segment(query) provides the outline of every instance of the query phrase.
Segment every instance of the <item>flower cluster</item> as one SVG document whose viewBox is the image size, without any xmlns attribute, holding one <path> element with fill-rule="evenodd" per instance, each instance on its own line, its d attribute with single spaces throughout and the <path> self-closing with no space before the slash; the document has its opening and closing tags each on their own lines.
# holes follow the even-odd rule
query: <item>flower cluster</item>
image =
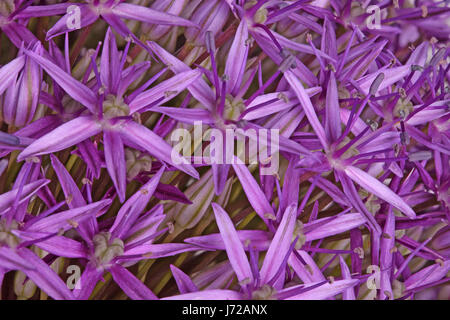
<svg viewBox="0 0 450 320">
<path fill-rule="evenodd" d="M 4 299 L 380 299 L 450 299 L 450 8 L 448 0 L 101 0 L 45 1 L 5 0 L 0 2 L 1 55 L 0 60 L 0 297 Z"/>
</svg>

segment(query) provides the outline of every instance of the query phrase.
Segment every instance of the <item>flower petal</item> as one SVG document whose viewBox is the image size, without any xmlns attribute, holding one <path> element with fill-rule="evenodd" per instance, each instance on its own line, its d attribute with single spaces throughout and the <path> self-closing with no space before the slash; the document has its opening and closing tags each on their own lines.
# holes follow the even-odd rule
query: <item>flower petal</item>
<svg viewBox="0 0 450 320">
<path fill-rule="evenodd" d="M 188 275 L 187 275 L 182 271 L 174 265 L 170 265 L 171 270 L 174 278 L 177 284 L 179 290 L 181 294 L 183 294 L 193 292 L 197 292 L 198 290 L 197 288 Z"/>
<path fill-rule="evenodd" d="M 128 3 L 120 3 L 112 8 L 112 13 L 122 18 L 127 19 L 136 20 L 148 23 L 160 25 L 173 25 L 195 27 L 199 27 L 194 23 L 178 16 L 155 10 L 146 7 Z"/>
<path fill-rule="evenodd" d="M 51 297 L 56 300 L 74 300 L 74 296 L 67 286 L 62 280 L 46 263 L 30 250 L 25 248 L 20 249 L 16 252 L 24 259 L 35 266 L 35 270 L 24 270 L 24 273 L 40 288 Z"/>
<path fill-rule="evenodd" d="M 28 56 L 39 64 L 52 78 L 52 79 L 74 99 L 82 104 L 92 112 L 95 113 L 97 102 L 97 96 L 92 90 L 82 83 L 73 78 L 72 76 L 52 62 L 39 54 L 29 50 L 23 50 Z"/>
<path fill-rule="evenodd" d="M 212 207 L 215 215 L 216 221 L 223 239 L 229 260 L 237 276 L 239 282 L 248 281 L 253 282 L 253 276 L 250 265 L 241 242 L 232 221 L 226 212 L 216 203 L 212 203 Z"/>
<path fill-rule="evenodd" d="M 269 248 L 265 257 L 260 273 L 262 283 L 267 283 L 275 276 L 282 265 L 284 257 L 288 254 L 291 243 L 293 239 L 293 235 L 297 213 L 297 206 L 294 204 L 290 204 L 286 209 Z"/>
<path fill-rule="evenodd" d="M 344 170 L 347 175 L 365 189 L 370 192 L 374 194 L 378 197 L 386 201 L 404 213 L 413 220 L 416 216 L 416 215 L 413 209 L 405 203 L 405 201 L 384 184 L 377 179 L 373 177 L 367 173 L 356 167 L 352 166 L 347 166 Z"/>
<path fill-rule="evenodd" d="M 80 116 L 58 127 L 35 141 L 26 148 L 19 154 L 18 159 L 20 161 L 32 156 L 41 155 L 56 152 L 72 146 L 100 132 L 102 128 L 100 124 L 94 120 L 93 120 L 91 116 Z"/>
<path fill-rule="evenodd" d="M 113 183 L 117 191 L 120 202 L 123 202 L 125 199 L 126 185 L 126 163 L 125 159 L 124 146 L 121 138 L 119 132 L 105 130 L 103 136 L 105 159 L 107 169 Z"/>
<path fill-rule="evenodd" d="M 139 280 L 129 271 L 125 268 L 118 264 L 115 264 L 109 269 L 114 279 L 124 292 L 126 294 L 133 300 L 156 300 L 158 299 L 150 289 L 146 286 Z"/>
<path fill-rule="evenodd" d="M 195 178 L 199 177 L 198 173 L 192 166 L 187 159 L 184 158 L 176 152 L 174 152 L 171 146 L 159 136 L 147 128 L 132 121 L 125 123 L 123 129 L 121 132 L 122 137 L 126 138 L 144 149 L 153 156 L 159 160 L 166 162 L 183 171 Z"/>
</svg>

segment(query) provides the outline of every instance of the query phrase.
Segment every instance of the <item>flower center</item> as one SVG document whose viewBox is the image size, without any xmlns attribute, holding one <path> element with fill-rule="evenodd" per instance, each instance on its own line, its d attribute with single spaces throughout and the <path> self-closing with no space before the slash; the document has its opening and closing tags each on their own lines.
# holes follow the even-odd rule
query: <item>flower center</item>
<svg viewBox="0 0 450 320">
<path fill-rule="evenodd" d="M 235 98 L 228 94 L 225 100 L 224 114 L 224 118 L 228 120 L 237 121 L 242 112 L 245 110 L 245 106 L 242 99 L 240 98 Z"/>
<path fill-rule="evenodd" d="M 95 259 L 97 263 L 97 266 L 102 267 L 108 266 L 114 258 L 123 254 L 124 250 L 124 244 L 122 240 L 118 238 L 116 238 L 111 241 L 111 233 L 107 232 L 102 232 L 94 236 L 93 240 L 95 248 L 94 255 Z"/>
<path fill-rule="evenodd" d="M 105 119 L 113 119 L 111 118 L 126 116 L 130 114 L 130 110 L 129 106 L 125 103 L 124 102 L 122 97 L 117 97 L 113 95 L 108 95 L 104 101 L 103 104 L 103 115 Z"/>
<path fill-rule="evenodd" d="M 15 236 L 11 231 L 16 230 L 20 227 L 19 226 L 18 222 L 14 221 L 14 220 L 9 223 L 4 219 L 0 219 L 0 246 L 4 245 L 11 248 L 15 248 L 20 243 L 20 239 Z"/>
</svg>

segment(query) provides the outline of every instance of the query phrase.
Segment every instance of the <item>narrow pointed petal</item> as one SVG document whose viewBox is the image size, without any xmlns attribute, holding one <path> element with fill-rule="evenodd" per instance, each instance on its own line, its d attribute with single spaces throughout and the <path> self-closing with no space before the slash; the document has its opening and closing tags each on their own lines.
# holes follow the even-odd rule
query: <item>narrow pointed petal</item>
<svg viewBox="0 0 450 320">
<path fill-rule="evenodd" d="M 423 286 L 433 282 L 441 279 L 445 277 L 450 270 L 450 260 L 446 260 L 441 264 L 437 263 L 424 268 L 410 276 L 404 283 L 407 290 L 411 290 L 417 287 Z"/>
<path fill-rule="evenodd" d="M 378 87 L 378 92 L 392 85 L 398 81 L 406 77 L 411 71 L 411 66 L 409 65 L 402 66 L 383 70 L 373 73 L 357 81 L 358 84 L 363 91 L 366 95 L 370 92 L 370 87 L 375 79 L 380 73 L 384 73 L 384 79 Z"/>
<path fill-rule="evenodd" d="M 19 72 L 21 71 L 25 64 L 25 56 L 19 56 L 0 68 L 0 95 L 4 93 L 4 92 L 11 84 L 16 78 Z"/>
<path fill-rule="evenodd" d="M 142 260 L 142 257 L 150 259 L 155 259 L 163 257 L 167 257 L 179 254 L 185 252 L 194 251 L 198 250 L 198 247 L 192 245 L 180 243 L 165 243 L 161 244 L 147 244 L 136 247 L 129 250 L 125 252 L 123 258 L 128 258 L 125 256 L 143 255 L 136 260 Z"/>
<path fill-rule="evenodd" d="M 52 166 L 58 178 L 60 184 L 66 198 L 71 200 L 68 203 L 69 208 L 75 208 L 80 207 L 86 205 L 86 202 L 82 194 L 77 185 L 70 174 L 64 166 L 57 157 L 52 154 L 50 155 Z"/>
<path fill-rule="evenodd" d="M 124 19 L 136 20 L 153 24 L 166 25 L 173 25 L 193 27 L 198 27 L 195 23 L 180 17 L 174 15 L 159 11 L 154 10 L 146 7 L 122 2 L 116 6 L 112 8 L 112 13 Z"/>
<path fill-rule="evenodd" d="M 170 265 L 170 266 L 172 273 L 177 285 L 180 292 L 182 294 L 193 292 L 197 292 L 198 290 L 197 288 L 188 275 L 187 275 L 182 271 L 174 265 Z"/>
<path fill-rule="evenodd" d="M 28 184 L 24 185 L 21 191 L 20 196 L 19 205 L 25 201 L 31 197 L 38 192 L 41 188 L 50 183 L 50 180 L 42 179 L 35 181 Z M 16 199 L 19 189 L 16 188 L 8 192 L 4 193 L 0 195 L 0 215 L 6 210 L 10 208 L 13 204 Z"/>
<path fill-rule="evenodd" d="M 151 107 L 151 112 L 158 112 L 166 115 L 173 119 L 186 123 L 190 124 L 194 124 L 194 122 L 199 121 L 203 122 L 203 124 L 214 124 L 215 121 L 211 115 L 210 111 L 202 109 L 186 108 L 164 107 Z"/>
<path fill-rule="evenodd" d="M 391 277 L 392 271 L 390 271 L 394 268 L 393 261 L 393 250 L 395 246 L 395 216 L 391 207 L 388 211 L 383 231 L 383 236 L 381 237 L 380 252 L 380 266 L 381 270 L 380 279 L 380 299 L 383 300 L 389 299 L 392 300 L 394 299 L 393 290 L 391 283 Z"/>
<path fill-rule="evenodd" d="M 339 280 L 332 283 L 326 283 L 322 285 L 310 290 L 287 298 L 286 300 L 325 300 L 333 297 L 341 293 L 345 290 L 352 289 L 355 285 L 359 283 L 359 280 L 355 279 L 351 280 Z M 307 289 L 315 284 L 308 284 L 303 288 Z"/>
<path fill-rule="evenodd" d="M 125 268 L 118 264 L 116 264 L 109 269 L 114 279 L 124 292 L 126 294 L 133 300 L 156 300 L 158 299 L 150 289 L 146 286 L 139 280 L 129 271 Z"/>
<path fill-rule="evenodd" d="M 57 213 L 44 218 L 29 226 L 28 229 L 30 231 L 36 231 L 47 232 L 51 233 L 54 232 L 58 232 L 62 229 L 66 231 L 72 228 L 81 221 L 87 218 L 92 216 L 96 216 L 99 212 L 111 203 L 111 199 L 103 200 L 89 204 L 85 206 Z"/>
<path fill-rule="evenodd" d="M 46 39 L 47 41 L 59 35 L 76 30 L 72 27 L 73 23 L 72 18 L 73 20 L 73 12 L 71 12 L 66 14 L 57 21 L 53 27 L 49 29 L 46 35 Z M 79 4 L 77 5 L 80 10 L 80 28 L 83 28 L 95 22 L 99 18 L 98 14 L 94 12 L 88 4 Z"/>
<path fill-rule="evenodd" d="M 365 189 L 373 194 L 389 203 L 404 213 L 413 220 L 416 216 L 414 210 L 406 204 L 404 200 L 385 185 L 378 180 L 367 173 L 356 167 L 352 166 L 347 166 L 345 169 L 345 173 L 353 180 Z"/>
<path fill-rule="evenodd" d="M 172 147 L 159 136 L 145 127 L 134 122 L 128 122 L 124 124 L 124 128 L 121 132 L 121 135 L 144 149 L 153 156 L 160 160 L 170 164 L 195 178 L 199 177 L 198 173 L 187 160 L 177 153 L 173 151 Z"/>
<path fill-rule="evenodd" d="M 164 98 L 158 103 L 161 104 L 172 99 L 182 91 L 187 88 L 190 84 L 196 81 L 203 73 L 198 69 L 195 70 L 193 70 L 180 73 L 174 76 L 169 79 L 164 81 L 152 88 L 145 91 L 140 94 L 129 103 L 131 113 L 132 112 L 136 112 L 161 98 Z"/>
<path fill-rule="evenodd" d="M 340 109 L 339 104 L 337 87 L 334 72 L 331 72 L 329 80 L 328 87 L 326 95 L 326 117 L 325 130 L 329 141 L 336 141 L 339 137 L 341 133 Z"/>
<path fill-rule="evenodd" d="M 367 222 L 367 219 L 359 213 L 350 213 L 348 214 L 342 215 L 332 219 L 328 218 L 324 218 L 316 220 L 312 223 L 308 223 L 304 225 L 304 230 L 306 241 L 311 241 L 321 239 L 348 231 L 352 229 L 360 226 Z"/>
<path fill-rule="evenodd" d="M 245 164 L 232 164 L 234 170 L 250 203 L 257 214 L 265 221 L 267 221 L 266 215 L 269 214 L 274 215 L 273 209 L 269 203 L 262 190 L 250 172 Z"/>
<path fill-rule="evenodd" d="M 33 33 L 27 28 L 23 25 L 14 21 L 9 21 L 8 23 L 2 26 L 2 31 L 17 48 L 21 48 L 22 44 L 27 47 L 39 41 Z"/>
<path fill-rule="evenodd" d="M 253 283 L 253 274 L 248 260 L 241 242 L 232 221 L 226 212 L 216 203 L 212 203 L 212 207 L 215 215 L 216 221 L 223 239 L 229 260 L 237 276 L 239 282 L 249 281 Z"/>
<path fill-rule="evenodd" d="M 37 242 L 35 245 L 40 248 L 48 252 L 58 256 L 70 258 L 88 258 L 88 253 L 86 247 L 81 243 L 75 240 L 61 236 L 54 236 L 45 240 Z M 48 232 L 44 232 L 22 231 L 18 230 L 13 232 L 23 240 L 28 241 L 32 241 L 44 238 L 50 234 Z"/>
<path fill-rule="evenodd" d="M 110 177 L 117 191 L 120 202 L 125 201 L 126 183 L 126 163 L 125 159 L 124 146 L 121 138 L 118 132 L 106 130 L 104 133 L 103 137 L 105 157 L 106 166 Z"/>
<path fill-rule="evenodd" d="M 294 231 L 297 212 L 297 205 L 289 205 L 286 209 L 269 248 L 265 257 L 260 273 L 262 283 L 268 283 L 276 274 L 280 267 L 282 267 L 283 260 L 289 251 L 290 246 L 293 239 L 293 235 Z"/>
<path fill-rule="evenodd" d="M 260 251 L 264 251 L 268 249 L 271 243 L 271 239 L 269 233 L 265 231 L 259 230 L 237 230 L 237 235 L 241 242 L 243 247 L 247 250 L 251 247 L 255 250 Z M 206 235 L 193 237 L 184 239 L 185 242 L 199 246 L 204 248 L 216 250 L 225 250 L 226 248 L 222 237 L 220 233 L 214 233 Z"/>
<path fill-rule="evenodd" d="M 23 249 L 18 250 L 18 254 L 24 259 L 35 266 L 35 270 L 25 270 L 26 275 L 42 290 L 51 297 L 56 300 L 74 300 L 74 296 L 67 286 L 62 280 L 46 263 L 30 250 L 25 248 L 21 248 Z"/>
<path fill-rule="evenodd" d="M 218 164 L 212 163 L 211 167 L 212 167 L 215 195 L 220 195 L 223 191 L 225 187 L 227 180 L 229 170 L 230 166 L 229 164 Z"/>
<path fill-rule="evenodd" d="M 149 202 L 155 191 L 163 173 L 165 168 L 163 166 L 155 175 L 132 196 L 123 204 L 118 213 L 113 225 L 109 231 L 112 232 L 118 237 L 123 236 L 134 224 Z"/>
<path fill-rule="evenodd" d="M 306 251 L 302 250 L 296 250 L 296 252 L 292 253 L 288 261 L 289 264 L 297 275 L 304 283 L 308 283 L 321 282 L 325 280 L 325 277 L 316 263 L 310 255 Z"/>
<path fill-rule="evenodd" d="M 65 14 L 68 7 L 72 4 L 68 3 L 58 3 L 60 4 L 42 5 L 35 5 L 27 7 L 19 13 L 15 15 L 15 19 L 26 19 L 36 17 L 41 17 L 57 15 Z"/>
<path fill-rule="evenodd" d="M 342 277 L 345 280 L 350 280 L 351 278 L 351 274 L 349 269 L 345 261 L 342 256 L 339 256 L 340 261 L 340 265 Z M 343 300 L 356 300 L 355 293 L 353 288 L 351 288 L 343 291 L 342 296 L 343 294 Z"/>
<path fill-rule="evenodd" d="M 103 44 L 103 48 L 100 61 L 100 76 L 102 85 L 108 88 L 109 92 L 114 94 L 116 93 L 120 75 L 120 65 L 119 54 L 116 42 L 115 37 L 110 28 L 108 28 L 105 37 Z"/>
<path fill-rule="evenodd" d="M 25 270 L 29 269 L 30 270 L 34 269 L 33 265 L 29 262 L 16 253 L 15 251 L 7 247 L 0 247 L 0 268 L 8 269 L 13 270 Z"/>
<path fill-rule="evenodd" d="M 213 110 L 215 103 L 215 95 L 213 91 L 203 79 L 199 78 L 198 80 L 190 84 L 187 88 L 194 98 L 201 102 L 203 106 L 209 110 Z M 166 51 L 155 42 L 146 42 L 150 48 L 159 58 L 162 62 L 168 66 L 171 71 L 177 74 L 191 70 L 189 66 L 184 63 L 168 52 Z"/>
<path fill-rule="evenodd" d="M 101 280 L 103 273 L 103 269 L 98 269 L 90 263 L 88 263 L 76 285 L 73 292 L 77 300 L 87 300 L 90 296 L 92 292 L 97 284 Z"/>
<path fill-rule="evenodd" d="M 90 89 L 86 86 L 72 77 L 72 76 L 52 62 L 44 57 L 34 52 L 29 50 L 25 50 L 26 54 L 43 68 L 61 88 L 65 90 L 72 98 L 82 104 L 92 112 L 94 113 L 97 108 L 97 97 L 95 93 Z"/>
<path fill-rule="evenodd" d="M 325 131 L 317 116 L 317 115 L 309 97 L 300 81 L 294 74 L 292 71 L 289 70 L 284 73 L 285 80 L 286 79 L 296 94 L 303 109 L 311 125 L 318 137 L 324 149 L 327 150 L 328 148 L 328 141 L 326 137 Z"/>
<path fill-rule="evenodd" d="M 94 120 L 89 116 L 81 116 L 63 124 L 35 141 L 26 148 L 19 154 L 18 159 L 20 161 L 32 156 L 41 155 L 56 152 L 72 146 L 100 132 L 101 130 L 101 125 Z"/>
<path fill-rule="evenodd" d="M 229 80 L 227 83 L 227 87 L 230 88 L 228 91 L 233 93 L 237 93 L 241 85 L 242 77 L 244 73 L 246 66 L 248 51 L 248 47 L 247 43 L 248 37 L 248 31 L 247 22 L 244 18 L 240 23 L 237 29 L 233 42 L 229 51 L 224 73 L 225 75 L 229 76 Z"/>
</svg>

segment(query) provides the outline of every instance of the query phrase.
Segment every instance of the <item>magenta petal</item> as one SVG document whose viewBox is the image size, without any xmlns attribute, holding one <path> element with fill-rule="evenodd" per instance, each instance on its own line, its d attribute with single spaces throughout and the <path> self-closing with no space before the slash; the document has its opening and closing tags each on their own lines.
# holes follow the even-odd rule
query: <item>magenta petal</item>
<svg viewBox="0 0 450 320">
<path fill-rule="evenodd" d="M 59 182 L 66 197 L 66 199 L 70 199 L 68 203 L 69 208 L 73 208 L 80 207 L 86 205 L 86 202 L 82 194 L 77 185 L 70 174 L 65 167 L 59 160 L 57 157 L 52 154 L 50 156 L 52 165 L 55 172 L 58 178 Z"/>
<path fill-rule="evenodd" d="M 113 277 L 116 282 L 129 297 L 134 300 L 157 300 L 158 298 L 154 295 L 152 291 L 139 280 L 130 272 L 125 268 L 118 264 L 114 264 L 109 270 Z"/>
<path fill-rule="evenodd" d="M 73 19 L 73 13 L 68 13 L 59 19 L 53 27 L 49 29 L 46 35 L 46 40 L 49 40 L 56 36 L 69 32 L 74 31 L 74 29 L 70 27 L 73 22 L 68 19 Z M 80 10 L 80 28 L 83 28 L 95 22 L 100 16 L 91 9 L 90 5 L 84 4 L 79 4 L 77 5 Z"/>
<path fill-rule="evenodd" d="M 122 2 L 116 6 L 112 8 L 112 13 L 122 18 L 127 19 L 136 20 L 149 23 L 163 25 L 175 25 L 184 26 L 197 27 L 197 25 L 186 19 L 174 15 L 159 11 L 155 10 L 142 6 Z"/>
<path fill-rule="evenodd" d="M 11 84 L 16 78 L 18 74 L 24 66 L 25 64 L 25 56 L 22 55 L 14 59 L 7 64 L 1 67 L 0 70 L 0 94 L 4 94 L 3 93 Z"/>
<path fill-rule="evenodd" d="M 171 270 L 174 278 L 177 284 L 179 290 L 181 294 L 189 293 L 190 292 L 194 292 L 198 291 L 197 287 L 195 285 L 189 277 L 189 276 L 185 274 L 185 273 L 175 266 L 174 265 L 170 265 Z"/>
<path fill-rule="evenodd" d="M 100 132 L 102 128 L 100 124 L 94 120 L 89 116 L 81 116 L 58 127 L 35 141 L 21 152 L 18 157 L 19 162 L 20 161 L 32 156 L 41 155 L 56 152 L 72 146 Z"/>
<path fill-rule="evenodd" d="M 109 174 L 117 191 L 120 202 L 125 201 L 126 183 L 126 164 L 125 159 L 124 146 L 121 138 L 118 132 L 106 130 L 105 129 L 103 137 L 106 166 Z"/>
<path fill-rule="evenodd" d="M 159 136 L 147 128 L 134 122 L 127 122 L 121 132 L 122 137 L 123 137 L 134 143 L 144 149 L 159 160 L 166 162 L 183 171 L 195 178 L 199 177 L 198 173 L 192 166 L 187 159 L 184 158 L 173 150 L 171 146 Z"/>
<path fill-rule="evenodd" d="M 41 219 L 29 226 L 28 229 L 30 231 L 53 232 L 58 232 L 62 229 L 64 230 L 68 230 L 73 227 L 81 221 L 89 217 L 97 215 L 100 211 L 111 203 L 111 199 L 107 199 L 96 202 L 80 207 L 57 213 Z"/>
<path fill-rule="evenodd" d="M 201 102 L 203 106 L 209 110 L 213 110 L 215 103 L 215 99 L 214 92 L 202 78 L 198 78 L 195 82 L 191 83 L 187 88 L 194 98 Z M 168 66 L 171 71 L 177 74 L 191 70 L 189 66 L 184 63 L 168 52 L 166 51 L 155 42 L 146 42 L 150 48 L 159 58 L 164 63 Z"/>
<path fill-rule="evenodd" d="M 26 275 L 40 288 L 51 297 L 56 300 L 74 300 L 74 296 L 67 286 L 62 280 L 46 263 L 30 250 L 25 248 L 21 248 L 17 253 L 25 260 L 34 265 L 35 270 L 25 270 Z"/>
<path fill-rule="evenodd" d="M 310 124 L 314 130 L 318 137 L 324 149 L 327 150 L 328 148 L 328 140 L 326 137 L 325 131 L 321 123 L 318 118 L 314 108 L 309 97 L 300 81 L 294 74 L 292 71 L 289 70 L 284 73 L 285 80 L 286 79 L 296 94 L 303 109 L 308 119 Z"/>
<path fill-rule="evenodd" d="M 247 22 L 244 18 L 240 23 L 237 30 L 232 44 L 228 54 L 227 62 L 225 68 L 224 74 L 228 76 L 229 80 L 227 83 L 228 91 L 235 94 L 240 88 L 242 77 L 244 73 L 246 66 L 248 51 L 248 47 L 247 43 L 248 37 L 248 31 Z"/>
<path fill-rule="evenodd" d="M 161 113 L 166 115 L 176 120 L 186 123 L 193 124 L 197 121 L 201 121 L 204 124 L 214 124 L 215 121 L 210 112 L 210 111 L 202 109 L 186 108 L 164 107 L 151 107 L 150 111 Z"/>
<path fill-rule="evenodd" d="M 308 291 L 289 297 L 285 300 L 325 300 L 333 297 L 341 293 L 346 290 L 353 288 L 357 284 L 360 282 L 356 278 L 351 280 L 339 280 L 332 283 L 326 283 Z M 309 287 L 314 286 L 314 284 L 308 284 L 303 288 L 307 289 Z M 292 290 L 291 288 L 284 290 Z"/>
<path fill-rule="evenodd" d="M 52 79 L 74 99 L 82 104 L 92 112 L 94 112 L 97 108 L 97 97 L 95 93 L 89 88 L 75 79 L 69 74 L 65 71 L 49 60 L 34 52 L 33 51 L 25 50 L 26 54 L 40 65 L 52 78 Z"/>
<path fill-rule="evenodd" d="M 251 247 L 255 250 L 260 251 L 264 251 L 268 249 L 271 243 L 271 239 L 269 233 L 265 231 L 259 230 L 237 230 L 237 235 L 241 242 L 243 247 L 247 250 Z M 222 237 L 220 233 L 215 233 L 207 235 L 192 237 L 184 239 L 185 242 L 209 249 L 220 250 L 225 250 L 226 248 Z"/>
<path fill-rule="evenodd" d="M 212 207 L 215 215 L 216 221 L 223 239 L 228 257 L 233 268 L 237 276 L 239 282 L 249 281 L 253 283 L 253 276 L 250 265 L 241 242 L 232 221 L 226 212 L 216 203 L 212 203 Z"/>
<path fill-rule="evenodd" d="M 35 245 L 40 248 L 48 252 L 58 256 L 72 258 L 88 258 L 87 251 L 84 245 L 77 241 L 72 239 L 61 236 L 54 236 L 45 240 L 37 242 Z M 20 231 L 14 231 L 14 233 L 22 239 L 26 241 L 31 241 L 41 239 L 46 237 L 50 234 L 46 232 Z"/>
<path fill-rule="evenodd" d="M 30 270 L 34 269 L 33 265 L 25 259 L 18 255 L 14 250 L 7 247 L 0 247 L 0 267 L 5 269 L 16 270 L 25 270 L 29 269 Z"/>
<path fill-rule="evenodd" d="M 87 300 L 91 294 L 94 289 L 96 285 L 100 280 L 103 274 L 103 269 L 98 269 L 90 263 L 88 263 L 82 274 L 80 278 L 76 284 L 73 292 L 77 300 Z"/>
<path fill-rule="evenodd" d="M 163 257 L 167 257 L 179 254 L 185 252 L 194 251 L 198 250 L 198 247 L 187 244 L 179 243 L 165 243 L 161 244 L 144 244 L 126 251 L 125 252 L 123 257 L 127 258 L 126 256 L 142 255 L 144 257 L 150 259 L 154 259 Z M 139 258 L 140 261 L 143 258 Z"/>
<path fill-rule="evenodd" d="M 50 183 L 50 180 L 40 179 L 25 185 L 23 187 L 21 191 L 20 196 L 19 205 L 25 201 L 31 197 L 43 187 L 49 183 Z M 18 190 L 17 188 L 5 193 L 0 195 L 0 215 L 4 213 L 4 211 L 9 209 L 13 204 L 17 196 L 19 188 Z"/>
<path fill-rule="evenodd" d="M 308 223 L 304 225 L 304 230 L 306 241 L 311 241 L 324 238 L 341 233 L 348 231 L 352 229 L 360 226 L 367 222 L 367 220 L 364 216 L 359 213 L 351 213 L 343 215 L 331 219 L 329 218 L 324 218 L 316 220 L 312 223 Z"/>
<path fill-rule="evenodd" d="M 325 130 L 329 141 L 336 141 L 339 137 L 341 133 L 340 108 L 338 98 L 338 93 L 335 75 L 331 71 L 326 96 L 326 117 Z"/>
<path fill-rule="evenodd" d="M 101 57 L 100 70 L 100 76 L 102 85 L 106 87 L 111 93 L 116 93 L 120 75 L 120 65 L 119 54 L 115 40 L 115 36 L 112 32 L 108 27 L 103 44 L 103 48 Z"/>
<path fill-rule="evenodd" d="M 192 70 L 177 74 L 169 79 L 162 82 L 154 87 L 143 92 L 133 99 L 129 104 L 131 112 L 135 112 L 141 109 L 162 98 L 162 100 L 158 103 L 161 104 L 172 99 L 182 91 L 188 87 L 191 83 L 196 81 L 203 73 L 199 70 Z"/>
<path fill-rule="evenodd" d="M 347 166 L 344 170 L 347 175 L 365 189 L 373 194 L 389 203 L 404 213 L 413 220 L 416 216 L 414 210 L 406 204 L 404 200 L 390 189 L 384 184 L 364 171 L 356 167 L 352 166 Z"/>
<path fill-rule="evenodd" d="M 134 224 L 149 202 L 155 191 L 159 182 L 164 171 L 164 167 L 162 167 L 155 175 L 132 196 L 123 204 L 118 213 L 113 225 L 110 230 L 110 232 L 113 232 L 119 237 L 123 236 Z"/>
<path fill-rule="evenodd" d="M 297 213 L 297 205 L 289 205 L 286 209 L 269 248 L 265 257 L 260 273 L 262 283 L 268 283 L 277 273 L 277 272 L 282 265 L 284 257 L 288 254 L 291 243 L 293 239 L 293 235 Z"/>
<path fill-rule="evenodd" d="M 345 261 L 342 256 L 339 256 L 340 261 L 340 265 L 342 277 L 345 280 L 350 280 L 351 278 L 351 274 L 349 269 Z M 355 300 L 355 293 L 353 288 L 351 288 L 343 291 L 342 296 L 343 294 L 343 300 Z"/>
<path fill-rule="evenodd" d="M 244 191 L 249 201 L 253 208 L 260 217 L 265 221 L 267 221 L 266 215 L 269 214 L 274 215 L 274 211 L 254 177 L 253 177 L 245 164 L 232 164 L 235 172 L 238 177 Z"/>
</svg>

